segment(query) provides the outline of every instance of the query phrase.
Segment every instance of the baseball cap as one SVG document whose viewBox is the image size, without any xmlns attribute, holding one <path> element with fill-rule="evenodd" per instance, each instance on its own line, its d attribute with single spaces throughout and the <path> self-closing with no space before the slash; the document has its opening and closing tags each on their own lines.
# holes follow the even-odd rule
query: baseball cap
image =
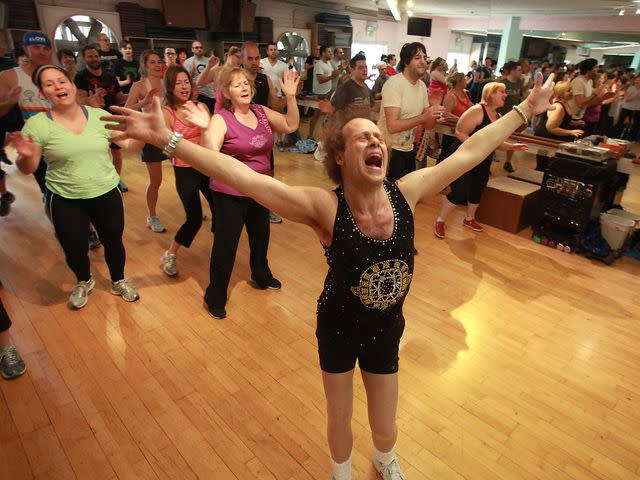
<svg viewBox="0 0 640 480">
<path fill-rule="evenodd" d="M 29 32 L 24 35 L 23 40 L 23 46 L 39 45 L 43 45 L 47 47 L 51 48 L 51 43 L 49 38 L 46 34 L 39 32 Z"/>
</svg>

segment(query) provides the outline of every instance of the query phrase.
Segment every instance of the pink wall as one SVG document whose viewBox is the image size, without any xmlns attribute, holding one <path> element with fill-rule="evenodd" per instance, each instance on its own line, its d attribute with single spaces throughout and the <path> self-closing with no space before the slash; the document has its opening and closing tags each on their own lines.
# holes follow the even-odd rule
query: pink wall
<svg viewBox="0 0 640 480">
<path fill-rule="evenodd" d="M 508 17 L 502 16 L 493 16 L 489 17 L 473 17 L 469 18 L 457 17 L 449 17 L 447 20 L 449 30 L 462 30 L 473 31 L 496 30 L 502 30 L 506 23 Z"/>
</svg>

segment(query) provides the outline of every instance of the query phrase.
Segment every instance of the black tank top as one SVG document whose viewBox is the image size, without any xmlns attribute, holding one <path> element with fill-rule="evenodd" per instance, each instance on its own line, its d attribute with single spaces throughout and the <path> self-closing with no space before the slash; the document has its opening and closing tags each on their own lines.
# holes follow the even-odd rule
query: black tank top
<svg viewBox="0 0 640 480">
<path fill-rule="evenodd" d="M 472 135 L 481 129 L 492 123 L 492 121 L 487 112 L 485 105 L 481 104 L 481 106 L 483 110 L 483 119 L 481 123 L 477 126 L 476 126 L 471 135 Z"/>
<path fill-rule="evenodd" d="M 267 77 L 264 73 L 258 72 L 254 81 L 255 87 L 255 94 L 253 100 L 254 103 L 264 106 L 268 106 L 269 94 L 269 89 Z"/>
<path fill-rule="evenodd" d="M 471 134 L 472 135 L 483 128 L 491 124 L 492 121 L 487 112 L 485 105 L 481 104 L 483 111 L 483 118 L 481 123 L 477 126 L 475 128 Z M 495 150 L 479 164 L 475 168 L 479 168 L 484 162 L 488 162 L 493 161 L 495 154 Z"/>
<path fill-rule="evenodd" d="M 552 134 L 547 130 L 546 125 L 548 118 L 548 112 L 544 112 L 534 132 L 536 136 L 540 136 L 542 137 L 556 139 L 556 140 L 573 141 L 573 136 L 561 136 Z M 571 125 L 572 117 L 567 110 L 566 106 L 560 102 L 555 102 L 554 105 L 561 105 L 564 111 L 564 116 L 559 128 L 570 130 L 572 129 Z"/>
<path fill-rule="evenodd" d="M 391 204 L 394 218 L 394 229 L 390 239 L 382 240 L 370 238 L 360 231 L 345 199 L 342 185 L 335 190 L 338 200 L 338 204 L 331 247 L 325 247 L 325 254 L 329 268 L 322 293 L 318 301 L 318 316 L 329 314 L 337 321 L 366 322 L 363 326 L 366 330 L 382 328 L 402 313 L 402 306 L 409 289 L 413 274 L 414 258 L 414 231 L 413 214 L 407 202 L 395 184 L 385 181 L 384 186 Z"/>
</svg>

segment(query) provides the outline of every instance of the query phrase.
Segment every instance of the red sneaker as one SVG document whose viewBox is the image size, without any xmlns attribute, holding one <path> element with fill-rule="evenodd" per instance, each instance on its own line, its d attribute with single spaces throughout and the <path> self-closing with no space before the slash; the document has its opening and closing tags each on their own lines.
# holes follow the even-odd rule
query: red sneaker
<svg viewBox="0 0 640 480">
<path fill-rule="evenodd" d="M 465 219 L 463 222 L 463 226 L 464 226 L 476 232 L 481 232 L 484 230 L 482 226 L 474 219 L 476 218 L 473 218 L 469 220 Z"/>
<path fill-rule="evenodd" d="M 445 237 L 445 222 L 436 220 L 434 223 L 434 234 L 437 238 L 444 239 Z"/>
</svg>

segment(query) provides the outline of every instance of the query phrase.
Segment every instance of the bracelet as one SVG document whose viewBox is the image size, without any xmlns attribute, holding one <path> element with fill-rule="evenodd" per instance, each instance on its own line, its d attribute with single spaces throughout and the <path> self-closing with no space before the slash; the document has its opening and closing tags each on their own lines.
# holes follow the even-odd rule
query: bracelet
<svg viewBox="0 0 640 480">
<path fill-rule="evenodd" d="M 163 149 L 163 153 L 170 157 L 174 154 L 173 153 L 177 147 L 177 145 L 183 137 L 183 134 L 178 132 L 174 131 L 171 136 L 167 144 Z"/>
<path fill-rule="evenodd" d="M 513 108 L 520 116 L 522 119 L 524 124 L 528 124 L 528 119 L 526 115 L 522 109 L 517 105 L 514 105 Z"/>
</svg>

